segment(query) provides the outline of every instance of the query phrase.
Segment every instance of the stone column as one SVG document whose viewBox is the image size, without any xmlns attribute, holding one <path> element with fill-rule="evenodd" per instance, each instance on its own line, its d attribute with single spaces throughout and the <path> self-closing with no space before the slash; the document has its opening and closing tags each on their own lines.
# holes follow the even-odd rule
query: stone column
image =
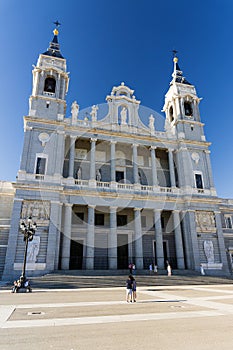
<svg viewBox="0 0 233 350">
<path fill-rule="evenodd" d="M 94 269 L 94 246 L 95 242 L 94 229 L 95 209 L 95 206 L 89 205 L 88 208 L 88 228 L 86 244 L 86 269 L 91 270 L 89 269 Z"/>
<path fill-rule="evenodd" d="M 90 160 L 90 180 L 93 181 L 94 179 L 94 182 L 96 177 L 95 160 L 96 143 L 97 139 L 95 138 L 91 138 L 91 143 Z"/>
<path fill-rule="evenodd" d="M 210 151 L 208 150 L 206 150 L 204 151 L 205 155 L 207 168 L 208 176 L 209 181 L 210 189 L 214 189 L 214 183 L 212 173 L 210 158 Z"/>
<path fill-rule="evenodd" d="M 184 258 L 183 246 L 181 229 L 180 222 L 179 210 L 174 210 L 173 213 L 173 219 L 175 236 L 176 254 L 177 259 L 177 263 L 178 269 L 185 269 Z"/>
<path fill-rule="evenodd" d="M 65 132 L 62 130 L 58 130 L 57 133 L 56 157 L 55 160 L 54 174 L 60 177 L 61 177 L 63 169 L 64 157 L 64 136 Z M 74 159 L 73 162 L 74 164 Z M 70 174 L 69 175 L 70 177 Z"/>
<path fill-rule="evenodd" d="M 155 152 L 156 148 L 155 146 L 151 146 L 150 150 L 151 152 L 151 159 L 152 175 L 152 183 L 153 187 L 157 187 L 158 185 L 157 171 L 156 162 L 156 156 Z"/>
<path fill-rule="evenodd" d="M 227 255 L 225 245 L 222 228 L 221 215 L 222 214 L 218 211 L 215 211 L 215 217 L 217 234 L 219 249 L 220 254 L 221 258 L 221 261 L 223 265 L 222 269 L 226 272 L 229 272 L 229 268 L 227 259 Z"/>
<path fill-rule="evenodd" d="M 168 152 L 169 165 L 170 177 L 171 187 L 176 187 L 175 172 L 174 168 L 173 155 L 173 149 L 170 149 L 169 147 Z"/>
<path fill-rule="evenodd" d="M 75 151 L 75 145 L 76 137 L 71 135 L 70 138 L 70 142 L 69 159 L 69 178 L 74 178 L 74 167 Z"/>
<path fill-rule="evenodd" d="M 183 211 L 184 221 L 183 219 L 184 225 L 184 237 L 186 249 L 186 254 L 187 268 L 190 269 L 195 269 L 196 271 L 200 271 L 200 256 L 198 242 L 196 226 L 195 210 L 186 210 L 188 211 Z"/>
<path fill-rule="evenodd" d="M 111 166 L 111 181 L 114 182 L 116 181 L 116 171 L 115 164 L 116 166 L 115 155 L 115 151 L 116 141 L 111 141 L 111 158 L 110 162 Z"/>
<path fill-rule="evenodd" d="M 14 201 L 11 219 L 10 229 L 8 241 L 7 250 L 5 260 L 5 264 L 3 273 L 2 280 L 7 281 L 14 277 L 14 264 L 16 255 L 17 241 L 18 236 L 19 232 L 19 228 L 21 215 L 21 211 L 23 200 L 19 198 L 15 198 Z M 23 236 L 20 232 L 21 238 L 23 241 Z M 22 271 L 18 271 L 19 275 Z M 23 259 L 22 262 L 23 264 Z"/>
<path fill-rule="evenodd" d="M 21 160 L 20 168 L 19 172 L 23 172 L 21 171 L 27 172 L 27 162 L 29 161 L 28 152 L 29 148 L 30 150 L 31 139 L 32 131 L 32 127 L 29 127 L 27 124 L 26 127 L 24 129 L 24 142 L 22 155 Z"/>
<path fill-rule="evenodd" d="M 139 183 L 138 172 L 137 156 L 137 150 L 138 144 L 133 144 L 133 171 L 134 183 L 137 184 Z"/>
<path fill-rule="evenodd" d="M 46 264 L 46 269 L 50 271 L 54 271 L 56 269 L 55 266 L 55 258 L 57 255 L 57 241 L 59 236 L 60 238 L 60 229 L 59 231 L 61 217 L 60 214 L 60 209 L 61 203 L 58 201 L 51 201 L 50 215 L 50 219 L 48 237 L 47 249 Z"/>
<path fill-rule="evenodd" d="M 154 217 L 155 233 L 156 247 L 157 265 L 159 269 L 164 269 L 164 260 L 163 241 L 163 236 L 161 224 L 161 210 L 154 209 Z"/>
<path fill-rule="evenodd" d="M 63 203 L 57 202 L 59 203 L 58 210 L 58 214 L 57 231 L 56 245 L 55 260 L 54 269 L 57 270 L 58 270 L 59 264 L 60 248 L 60 244 L 62 232 L 61 226 L 62 222 L 62 211 Z"/>
<path fill-rule="evenodd" d="M 116 213 L 117 211 L 117 207 L 110 207 L 110 233 L 108 239 L 108 257 L 109 269 L 117 269 L 117 222 L 116 217 L 117 219 Z"/>
<path fill-rule="evenodd" d="M 70 257 L 70 252 L 71 236 L 72 216 L 72 204 L 68 203 L 65 203 L 64 223 L 63 230 L 62 252 L 61 257 L 61 269 L 63 270 L 67 270 L 69 269 Z"/>
<path fill-rule="evenodd" d="M 135 233 L 135 261 L 136 267 L 138 270 L 143 269 L 143 252 L 142 237 L 141 218 L 141 208 L 134 208 L 134 215 Z"/>
</svg>

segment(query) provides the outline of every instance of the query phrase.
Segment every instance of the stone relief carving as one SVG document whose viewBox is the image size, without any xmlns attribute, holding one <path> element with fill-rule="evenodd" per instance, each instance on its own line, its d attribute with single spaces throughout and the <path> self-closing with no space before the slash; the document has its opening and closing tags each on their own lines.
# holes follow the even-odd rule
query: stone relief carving
<svg viewBox="0 0 233 350">
<path fill-rule="evenodd" d="M 204 244 L 204 250 L 207 260 L 208 264 L 210 264 L 214 263 L 214 251 L 213 242 L 209 240 L 205 240 L 207 241 L 204 241 L 203 246 Z"/>
<path fill-rule="evenodd" d="M 216 228 L 215 217 L 213 212 L 205 211 L 196 211 L 196 221 L 197 231 L 200 232 L 216 232 Z"/>
<path fill-rule="evenodd" d="M 26 219 L 30 216 L 31 216 L 33 221 L 39 222 L 41 222 L 49 220 L 50 214 L 50 202 L 46 201 L 24 201 L 23 204 L 21 214 L 21 219 Z"/>
<path fill-rule="evenodd" d="M 193 160 L 197 165 L 200 159 L 199 154 L 195 152 L 193 152 L 191 156 Z"/>
<path fill-rule="evenodd" d="M 34 236 L 33 241 L 30 241 L 28 244 L 27 261 L 27 262 L 31 263 L 35 263 L 39 252 L 40 244 L 40 237 L 38 236 Z"/>
</svg>

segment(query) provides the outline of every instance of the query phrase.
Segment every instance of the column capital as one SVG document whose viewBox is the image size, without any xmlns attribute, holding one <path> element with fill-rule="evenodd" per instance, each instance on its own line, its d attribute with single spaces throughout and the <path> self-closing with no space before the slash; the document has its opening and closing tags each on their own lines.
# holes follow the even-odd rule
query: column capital
<svg viewBox="0 0 233 350">
<path fill-rule="evenodd" d="M 209 150 L 204 150 L 204 153 L 209 154 L 212 152 Z"/>
<path fill-rule="evenodd" d="M 50 203 L 53 204 L 61 205 L 64 204 L 59 201 L 51 200 Z"/>
<path fill-rule="evenodd" d="M 97 138 L 91 138 L 90 141 L 93 142 L 97 142 Z"/>
<path fill-rule="evenodd" d="M 135 208 L 132 210 L 136 211 L 140 211 L 141 212 L 143 208 Z"/>
<path fill-rule="evenodd" d="M 176 209 L 171 212 L 174 214 L 178 214 L 179 215 L 181 211 L 182 210 L 178 210 Z"/>
<path fill-rule="evenodd" d="M 74 205 L 71 203 L 64 203 L 65 207 L 72 207 Z"/>
<path fill-rule="evenodd" d="M 133 143 L 132 146 L 133 149 L 135 147 L 136 148 L 140 145 L 136 143 Z"/>
<path fill-rule="evenodd" d="M 110 211 L 110 212 L 114 212 L 117 211 L 118 207 L 116 206 L 111 206 L 109 207 Z"/>
<path fill-rule="evenodd" d="M 161 213 L 162 211 L 162 209 L 153 209 L 153 212 L 156 213 Z"/>
<path fill-rule="evenodd" d="M 157 146 L 151 146 L 149 147 L 150 151 L 158 149 L 157 148 Z"/>
<path fill-rule="evenodd" d="M 95 209 L 96 207 L 96 205 L 88 205 L 88 209 L 89 208 Z"/>
<path fill-rule="evenodd" d="M 113 144 L 117 144 L 117 141 L 113 140 L 111 140 L 110 143 Z"/>
<path fill-rule="evenodd" d="M 165 151 L 169 152 L 173 152 L 174 150 L 174 148 L 169 148 L 171 147 L 167 148 L 167 150 Z"/>
<path fill-rule="evenodd" d="M 77 138 L 77 136 L 75 135 L 70 135 L 70 138 L 73 140 Z M 62 133 L 64 133 L 64 131 L 59 132 Z"/>
</svg>

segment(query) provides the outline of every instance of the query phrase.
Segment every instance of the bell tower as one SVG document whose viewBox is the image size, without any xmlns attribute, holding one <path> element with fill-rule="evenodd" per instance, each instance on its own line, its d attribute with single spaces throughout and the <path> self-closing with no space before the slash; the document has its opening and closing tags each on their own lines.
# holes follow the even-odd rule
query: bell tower
<svg viewBox="0 0 233 350">
<path fill-rule="evenodd" d="M 174 69 L 172 75 L 172 80 L 170 83 L 170 87 L 165 97 L 165 103 L 162 111 L 164 111 L 166 115 L 165 130 L 170 132 L 176 135 L 178 139 L 186 139 L 200 141 L 205 141 L 203 126 L 204 126 L 200 119 L 199 103 L 201 99 L 197 95 L 196 91 L 195 86 L 188 82 L 183 75 L 183 73 L 178 64 L 178 58 L 176 55 L 177 51 L 174 51 L 174 56 L 173 60 L 174 64 Z"/>
<path fill-rule="evenodd" d="M 33 82 L 32 93 L 29 100 L 29 116 L 34 118 L 54 120 L 63 121 L 66 111 L 66 102 L 65 97 L 68 90 L 68 85 L 69 79 L 67 71 L 66 61 L 60 51 L 60 46 L 58 42 L 58 30 L 59 22 L 55 22 L 56 26 L 53 32 L 54 36 L 46 52 L 40 54 L 37 63 L 32 72 L 33 76 Z"/>
</svg>

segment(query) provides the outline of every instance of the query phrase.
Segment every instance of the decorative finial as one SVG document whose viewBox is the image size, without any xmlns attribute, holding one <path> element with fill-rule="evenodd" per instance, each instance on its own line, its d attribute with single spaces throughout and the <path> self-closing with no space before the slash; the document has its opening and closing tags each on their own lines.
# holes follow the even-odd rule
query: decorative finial
<svg viewBox="0 0 233 350">
<path fill-rule="evenodd" d="M 52 22 L 56 25 L 56 27 L 53 32 L 55 36 L 56 35 L 57 36 L 59 34 L 58 27 L 62 24 L 58 22 L 60 21 L 57 20 L 56 22 Z"/>
<path fill-rule="evenodd" d="M 173 62 L 176 63 L 178 62 L 178 58 L 177 55 L 178 51 L 176 50 L 171 51 L 173 52 Z"/>
</svg>

